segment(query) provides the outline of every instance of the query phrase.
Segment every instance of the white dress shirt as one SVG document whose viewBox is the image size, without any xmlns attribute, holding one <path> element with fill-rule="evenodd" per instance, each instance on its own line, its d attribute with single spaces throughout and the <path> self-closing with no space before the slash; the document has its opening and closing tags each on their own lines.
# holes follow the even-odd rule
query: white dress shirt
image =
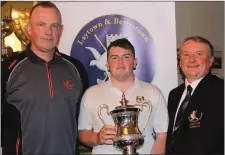
<svg viewBox="0 0 225 155">
<path fill-rule="evenodd" d="M 192 88 L 192 90 L 191 95 L 192 95 L 196 88 L 199 83 L 204 77 L 201 78 L 191 83 L 188 82 L 186 77 L 185 82 L 185 89 L 183 93 L 178 106 L 176 112 L 174 120 L 173 130 L 174 132 L 174 130 L 176 119 L 178 113 L 179 107 L 180 109 L 181 104 L 185 98 L 185 97 L 187 93 L 187 87 L 189 84 Z"/>
</svg>

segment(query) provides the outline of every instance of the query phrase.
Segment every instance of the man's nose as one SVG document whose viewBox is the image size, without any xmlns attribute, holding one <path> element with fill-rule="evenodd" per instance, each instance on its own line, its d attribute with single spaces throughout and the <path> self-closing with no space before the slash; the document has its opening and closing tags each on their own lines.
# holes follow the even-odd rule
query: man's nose
<svg viewBox="0 0 225 155">
<path fill-rule="evenodd" d="M 195 62 L 196 60 L 196 58 L 194 54 L 193 54 L 189 56 L 189 61 L 191 62 Z"/>
<path fill-rule="evenodd" d="M 123 58 L 119 58 L 118 63 L 121 64 L 123 63 Z"/>
<path fill-rule="evenodd" d="M 52 30 L 51 26 L 45 26 L 45 34 L 50 34 L 48 35 L 52 34 Z"/>
</svg>

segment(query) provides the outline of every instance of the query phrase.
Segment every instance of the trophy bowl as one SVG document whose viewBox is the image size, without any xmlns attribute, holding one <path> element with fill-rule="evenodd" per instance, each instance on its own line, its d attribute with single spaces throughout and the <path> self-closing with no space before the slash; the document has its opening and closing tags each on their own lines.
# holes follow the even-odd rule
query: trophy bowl
<svg viewBox="0 0 225 155">
<path fill-rule="evenodd" d="M 13 32 L 12 25 L 12 20 L 11 19 L 6 17 L 7 18 L 1 18 L 1 31 L 3 40 L 6 36 L 7 36 L 11 34 Z"/>
<path fill-rule="evenodd" d="M 112 115 L 114 121 L 117 126 L 117 131 L 116 136 L 114 140 L 113 144 L 117 149 L 121 150 L 125 150 L 124 153 L 125 154 L 134 154 L 136 153 L 136 149 L 138 149 L 143 145 L 144 141 L 144 137 L 139 130 L 138 125 L 138 117 L 140 110 L 139 108 L 129 107 L 125 108 L 117 108 L 109 113 Z"/>
<path fill-rule="evenodd" d="M 21 11 L 19 10 L 17 10 L 13 8 L 11 11 L 12 24 L 14 32 L 17 37 L 22 43 L 22 44 L 26 46 L 31 42 L 30 37 L 27 31 L 27 25 L 29 21 L 29 17 L 30 13 L 29 10 L 25 9 Z"/>
<path fill-rule="evenodd" d="M 124 155 L 132 154 L 135 155 L 139 154 L 135 151 L 138 149 L 144 144 L 144 138 L 143 134 L 144 130 L 148 123 L 150 117 L 151 111 L 151 103 L 146 101 L 141 104 L 129 105 L 127 105 L 128 101 L 128 100 L 125 99 L 125 95 L 123 93 L 122 98 L 121 102 L 120 100 L 121 106 L 115 107 L 115 109 L 109 112 L 108 110 L 108 106 L 104 104 L 99 107 L 98 112 L 99 117 L 103 123 L 104 125 L 105 123 L 101 113 L 101 110 L 105 108 L 107 110 L 107 114 L 112 116 L 113 119 L 116 126 L 116 130 L 117 132 L 115 137 L 113 141 L 113 144 L 117 149 L 122 150 Z M 144 110 L 143 109 L 144 106 L 148 106 L 149 110 L 148 116 L 144 127 L 142 132 L 141 133 L 138 127 L 138 119 L 139 113 Z M 136 106 L 140 106 L 140 108 L 134 107 Z"/>
</svg>

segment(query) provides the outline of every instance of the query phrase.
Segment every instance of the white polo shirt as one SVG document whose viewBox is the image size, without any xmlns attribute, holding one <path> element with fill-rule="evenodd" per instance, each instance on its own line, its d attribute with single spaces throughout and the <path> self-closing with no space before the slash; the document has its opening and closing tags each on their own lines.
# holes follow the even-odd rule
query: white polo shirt
<svg viewBox="0 0 225 155">
<path fill-rule="evenodd" d="M 149 83 L 146 83 L 135 78 L 134 84 L 125 94 L 126 99 L 129 101 L 129 105 L 139 104 L 136 98 L 138 96 L 143 96 L 145 100 L 150 100 L 152 107 L 152 112 L 147 126 L 143 134 L 145 142 L 141 148 L 137 150 L 138 153 L 143 154 L 150 154 L 151 150 L 154 140 L 152 136 L 153 127 L 156 133 L 167 132 L 168 124 L 168 114 L 166 102 L 164 97 L 161 91 L 155 86 Z M 78 125 L 78 129 L 83 130 L 85 129 L 90 130 L 93 128 L 94 132 L 99 132 L 104 125 L 98 115 L 98 110 L 100 106 L 104 104 L 108 105 L 109 112 L 113 110 L 117 106 L 121 106 L 120 102 L 122 97 L 122 92 L 118 88 L 114 87 L 110 80 L 91 87 L 86 91 L 82 99 L 81 104 Z M 93 146 L 92 154 L 122 154 L 122 151 L 118 151 L 113 145 L 99 145 L 94 147 Z M 144 107 L 144 109 L 139 115 L 138 120 L 138 124 L 140 131 L 142 131 L 147 120 L 147 115 L 149 111 L 148 107 Z M 115 125 L 111 115 L 107 115 L 106 109 L 102 109 L 102 116 L 105 123 L 111 125 Z"/>
</svg>

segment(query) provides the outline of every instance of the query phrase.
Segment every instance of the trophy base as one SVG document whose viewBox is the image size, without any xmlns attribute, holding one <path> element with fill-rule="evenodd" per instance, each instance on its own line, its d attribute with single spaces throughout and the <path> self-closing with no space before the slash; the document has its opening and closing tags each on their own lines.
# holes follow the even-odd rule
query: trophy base
<svg viewBox="0 0 225 155">
<path fill-rule="evenodd" d="M 139 153 L 137 153 L 135 148 L 131 146 L 128 146 L 124 149 L 123 154 L 124 155 L 139 155 Z"/>
<path fill-rule="evenodd" d="M 135 135 L 123 135 L 119 137 L 115 138 L 117 139 L 117 141 L 114 141 L 113 145 L 120 150 L 123 150 L 123 154 L 126 155 L 136 155 L 140 154 L 135 151 L 140 148 L 143 145 L 144 141 L 143 136 L 138 134 L 133 134 Z M 121 140 L 118 140 L 119 138 Z"/>
<path fill-rule="evenodd" d="M 5 46 L 4 48 L 3 46 L 1 50 L 2 54 L 2 61 L 9 57 L 13 55 L 13 49 L 9 46 Z"/>
</svg>

